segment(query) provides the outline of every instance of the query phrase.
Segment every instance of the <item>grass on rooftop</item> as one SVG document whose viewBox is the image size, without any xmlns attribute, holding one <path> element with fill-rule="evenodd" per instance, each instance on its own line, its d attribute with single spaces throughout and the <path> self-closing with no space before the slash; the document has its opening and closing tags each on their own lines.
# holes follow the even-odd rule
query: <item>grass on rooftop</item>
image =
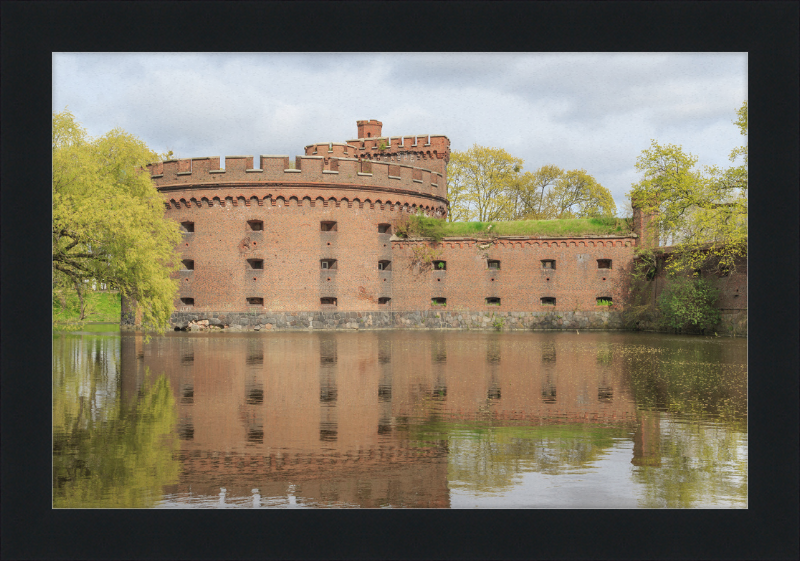
<svg viewBox="0 0 800 561">
<path fill-rule="evenodd" d="M 565 237 L 588 235 L 627 235 L 632 231 L 629 222 L 626 218 L 609 217 L 541 220 L 476 222 L 448 222 L 444 220 L 415 215 L 410 218 L 407 228 L 399 227 L 397 231 L 398 235 L 410 237 L 430 237 L 438 240 L 444 237 L 477 237 L 522 236 Z"/>
</svg>

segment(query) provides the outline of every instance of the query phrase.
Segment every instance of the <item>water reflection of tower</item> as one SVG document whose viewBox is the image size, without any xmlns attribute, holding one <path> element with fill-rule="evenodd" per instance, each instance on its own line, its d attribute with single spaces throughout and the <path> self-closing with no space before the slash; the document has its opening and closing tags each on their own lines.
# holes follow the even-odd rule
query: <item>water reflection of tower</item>
<svg viewBox="0 0 800 561">
<path fill-rule="evenodd" d="M 246 436 L 246 446 L 252 446 L 256 444 L 263 444 L 264 436 L 264 424 L 262 412 L 262 406 L 264 399 L 264 385 L 263 380 L 264 360 L 263 341 L 259 339 L 250 339 L 247 346 L 246 365 L 244 381 L 245 404 L 242 410 L 242 419 L 245 426 Z"/>
<path fill-rule="evenodd" d="M 378 435 L 390 435 L 392 430 L 392 340 L 392 336 L 380 331 L 378 334 L 378 359 L 379 369 L 378 392 L 379 422 L 378 420 Z"/>
<path fill-rule="evenodd" d="M 434 380 L 434 386 L 431 393 L 432 399 L 436 402 L 445 403 L 447 394 L 446 373 L 447 352 L 445 335 L 442 333 L 432 333 L 431 349 L 432 365 Z"/>
<path fill-rule="evenodd" d="M 194 406 L 194 344 L 195 340 L 192 338 L 183 338 L 179 340 L 179 346 L 180 364 L 178 376 L 178 389 L 179 393 L 178 408 L 178 435 L 181 440 L 190 441 L 194 439 L 193 404 Z"/>
<path fill-rule="evenodd" d="M 321 442 L 336 442 L 338 438 L 338 424 L 336 404 L 338 395 L 336 380 L 337 374 L 337 342 L 333 333 L 320 333 L 319 337 L 320 353 L 320 370 L 319 374 L 320 390 L 319 396 L 320 404 L 320 419 L 319 438 Z"/>
<path fill-rule="evenodd" d="M 542 362 L 542 389 L 541 393 L 543 402 L 547 404 L 554 404 L 557 400 L 557 390 L 556 385 L 557 381 L 556 362 L 556 350 L 554 342 L 547 342 L 542 345 L 541 364 Z"/>
<path fill-rule="evenodd" d="M 500 365 L 500 346 L 499 335 L 495 335 L 490 337 L 487 343 L 487 350 L 486 359 L 490 374 L 487 395 L 487 399 L 490 403 L 495 400 L 500 400 L 501 396 L 501 392 L 498 372 Z"/>
<path fill-rule="evenodd" d="M 637 411 L 638 421 L 636 431 L 634 435 L 634 443 L 633 456 L 631 463 L 637 466 L 646 466 L 659 467 L 661 464 L 661 446 L 660 411 Z"/>
</svg>

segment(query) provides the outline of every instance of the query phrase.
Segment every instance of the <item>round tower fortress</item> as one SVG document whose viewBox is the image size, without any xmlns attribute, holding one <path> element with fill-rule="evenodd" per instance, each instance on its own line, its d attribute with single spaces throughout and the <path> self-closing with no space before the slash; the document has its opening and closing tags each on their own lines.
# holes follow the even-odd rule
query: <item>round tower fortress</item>
<svg viewBox="0 0 800 561">
<path fill-rule="evenodd" d="M 398 218 L 420 210 L 430 216 L 447 216 L 446 168 L 450 141 L 443 135 L 380 137 L 380 121 L 358 121 L 359 138 L 345 143 L 328 142 L 310 145 L 293 162 L 285 155 L 261 155 L 255 167 L 253 156 L 225 156 L 223 170 L 220 157 L 196 158 L 165 161 L 148 165 L 152 180 L 165 199 L 167 217 L 181 224 L 183 238 L 180 248 L 182 268 L 175 276 L 181 280 L 175 311 L 216 314 L 228 312 L 361 311 L 385 311 L 392 298 L 391 236 Z"/>
<path fill-rule="evenodd" d="M 630 282 L 630 270 L 638 235 L 624 231 L 618 235 L 540 236 L 448 237 L 437 243 L 423 239 L 406 239 L 395 236 L 396 226 L 418 211 L 444 220 L 448 213 L 446 174 L 451 145 L 447 136 L 430 134 L 383 136 L 380 120 L 357 121 L 358 139 L 310 144 L 292 161 L 285 155 L 226 156 L 223 170 L 220 157 L 181 159 L 148 165 L 154 185 L 164 197 L 166 217 L 180 224 L 184 235 L 179 247 L 182 266 L 174 275 L 180 285 L 171 322 L 175 328 L 199 325 L 250 329 L 367 328 L 374 327 L 487 328 L 499 325 L 514 329 L 620 328 Z M 132 302 L 123 302 L 122 325 L 136 325 L 136 309 Z"/>
</svg>

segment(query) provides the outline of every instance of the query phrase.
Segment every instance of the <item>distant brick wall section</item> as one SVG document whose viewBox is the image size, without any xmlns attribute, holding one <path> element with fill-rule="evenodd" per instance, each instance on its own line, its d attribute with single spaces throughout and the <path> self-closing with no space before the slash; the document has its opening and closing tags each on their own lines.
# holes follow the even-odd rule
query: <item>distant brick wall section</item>
<svg viewBox="0 0 800 561">
<path fill-rule="evenodd" d="M 393 241 L 394 268 L 393 299 L 396 310 L 410 311 L 441 308 L 431 305 L 432 298 L 446 297 L 446 310 L 545 311 L 594 311 L 599 309 L 597 297 L 611 297 L 613 305 L 608 309 L 618 311 L 623 309 L 628 296 L 635 237 L 586 237 L 557 239 L 527 238 L 499 238 L 494 240 L 446 239 L 435 245 L 446 265 L 444 270 L 414 262 L 413 246 L 418 245 L 435 246 L 429 242 Z M 556 306 L 542 306 L 542 297 L 556 297 Z M 611 269 L 599 269 L 598 259 L 611 259 Z M 555 260 L 555 269 L 543 268 L 542 260 Z M 486 298 L 500 298 L 500 306 L 486 304 Z M 489 268 L 488 260 L 499 261 L 499 269 Z"/>
</svg>

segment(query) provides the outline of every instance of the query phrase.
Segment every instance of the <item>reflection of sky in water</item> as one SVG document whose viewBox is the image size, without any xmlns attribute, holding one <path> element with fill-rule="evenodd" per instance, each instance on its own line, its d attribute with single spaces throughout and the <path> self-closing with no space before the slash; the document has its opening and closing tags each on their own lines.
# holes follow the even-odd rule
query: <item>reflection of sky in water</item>
<svg viewBox="0 0 800 561">
<path fill-rule="evenodd" d="M 501 491 L 479 494 L 458 488 L 450 490 L 451 508 L 638 508 L 637 486 L 631 485 L 631 473 L 635 468 L 630 461 L 634 444 L 629 440 L 616 440 L 614 447 L 599 459 L 585 467 L 557 475 L 551 475 L 539 472 L 524 472 L 515 477 L 513 485 Z"/>
</svg>

